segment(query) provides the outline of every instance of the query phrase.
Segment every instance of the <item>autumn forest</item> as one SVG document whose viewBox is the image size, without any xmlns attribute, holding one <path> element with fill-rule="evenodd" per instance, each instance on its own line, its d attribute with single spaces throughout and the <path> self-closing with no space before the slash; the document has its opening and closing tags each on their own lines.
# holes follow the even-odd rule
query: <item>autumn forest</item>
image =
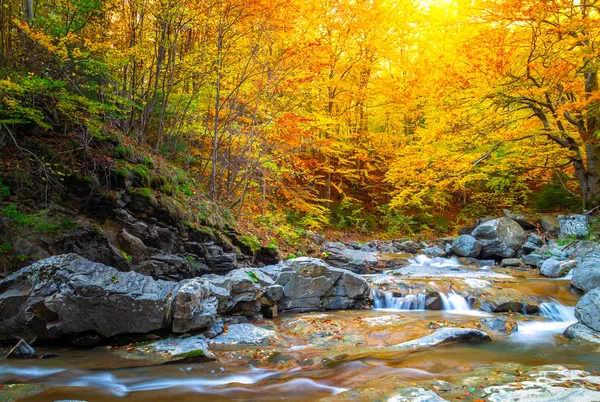
<svg viewBox="0 0 600 402">
<path fill-rule="evenodd" d="M 176 166 L 196 185 L 178 189 L 191 194 L 200 191 L 247 225 L 283 225 L 285 221 L 309 229 L 335 229 L 365 233 L 448 232 L 452 224 L 506 208 L 550 211 L 591 209 L 600 204 L 600 96 L 598 77 L 600 54 L 600 2 L 593 0 L 201 0 L 0 0 L 0 144 L 26 149 L 33 133 L 48 142 L 65 137 L 82 147 L 111 138 L 113 149 L 97 165 L 131 168 L 132 154 L 142 153 L 155 161 L 148 164 Z M 159 187 L 148 185 L 150 192 L 175 193 L 168 182 Z"/>
</svg>

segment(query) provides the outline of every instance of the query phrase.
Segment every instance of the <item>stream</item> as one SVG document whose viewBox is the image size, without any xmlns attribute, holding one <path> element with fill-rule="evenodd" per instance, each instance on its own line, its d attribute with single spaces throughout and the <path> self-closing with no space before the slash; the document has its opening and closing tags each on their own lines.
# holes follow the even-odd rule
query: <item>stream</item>
<svg viewBox="0 0 600 402">
<path fill-rule="evenodd" d="M 567 390 L 579 380 L 600 385 L 600 355 L 591 346 L 569 342 L 561 336 L 565 329 L 576 320 L 572 311 L 580 296 L 569 289 L 569 279 L 548 279 L 534 274 L 497 268 L 468 268 L 468 274 L 453 271 L 464 268 L 457 260 L 417 257 L 407 269 L 447 269 L 448 277 L 407 278 L 392 272 L 369 276 L 370 283 L 400 280 L 414 292 L 400 297 L 379 287 L 373 290 L 374 308 L 370 310 L 284 314 L 272 320 L 259 320 L 256 325 L 276 332 L 277 340 L 267 346 L 246 346 L 223 345 L 213 348 L 219 361 L 194 364 L 153 365 L 142 357 L 133 359 L 121 348 L 103 346 L 85 350 L 66 348 L 36 348 L 39 353 L 55 353 L 57 357 L 50 359 L 22 360 L 6 360 L 0 364 L 0 382 L 9 393 L 0 392 L 0 400 L 37 401 L 143 401 L 314 400 L 402 400 L 395 394 L 403 387 L 414 387 L 436 392 L 444 400 L 499 401 L 519 399 L 499 399 L 496 388 L 518 383 L 535 383 L 532 389 L 542 389 L 545 383 L 567 384 Z M 391 356 L 384 351 L 386 347 L 421 337 L 441 326 L 474 326 L 484 318 L 511 317 L 519 327 L 512 334 L 486 330 L 493 340 L 485 343 L 454 343 Z M 476 298 L 463 298 L 466 287 L 488 285 L 540 299 L 539 314 L 523 314 L 519 312 L 492 313 L 475 309 Z M 410 287 L 414 283 L 425 283 L 428 289 L 439 289 L 441 310 L 426 310 L 428 291 Z M 368 347 L 369 355 L 354 360 L 344 358 L 343 350 Z M 600 391 L 589 391 L 581 400 L 600 400 Z M 336 351 L 341 351 L 332 364 L 321 364 Z M 512 386 L 511 390 L 519 390 L 528 386 Z M 597 399 L 588 397 L 597 393 Z"/>
</svg>

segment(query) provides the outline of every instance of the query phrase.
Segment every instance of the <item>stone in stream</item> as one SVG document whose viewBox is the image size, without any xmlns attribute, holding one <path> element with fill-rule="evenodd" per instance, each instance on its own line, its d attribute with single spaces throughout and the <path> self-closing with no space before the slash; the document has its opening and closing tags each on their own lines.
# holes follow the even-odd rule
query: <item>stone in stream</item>
<svg viewBox="0 0 600 402">
<path fill-rule="evenodd" d="M 584 342 L 600 346 L 600 332 L 596 331 L 584 324 L 578 322 L 578 323 L 573 324 L 566 329 L 563 336 L 570 340 L 580 342 Z"/>
<path fill-rule="evenodd" d="M 209 350 L 207 342 L 203 335 L 198 335 L 184 338 L 169 338 L 142 345 L 125 348 L 120 348 L 113 350 L 121 357 L 132 360 L 145 360 L 157 364 L 169 364 L 198 363 L 217 360 L 215 355 Z"/>
<path fill-rule="evenodd" d="M 578 321 L 596 331 L 600 331 L 600 288 L 595 288 L 587 293 L 580 299 L 575 308 L 575 316 L 578 320 Z"/>
<path fill-rule="evenodd" d="M 486 222 L 480 225 L 472 232 L 472 236 L 481 242 L 483 246 L 481 254 L 482 257 L 509 258 L 514 256 L 516 252 L 524 242 L 526 238 L 526 234 L 522 227 L 516 222 L 508 218 L 498 218 Z"/>
<path fill-rule="evenodd" d="M 572 237 L 577 239 L 581 239 L 589 234 L 588 224 L 588 220 L 587 215 L 577 214 L 571 215 L 559 215 L 558 218 L 560 230 L 559 235 L 559 239 L 567 239 Z"/>
<path fill-rule="evenodd" d="M 490 330 L 495 332 L 499 332 L 509 334 L 518 331 L 518 325 L 516 321 L 511 317 L 506 317 L 491 317 L 485 318 L 479 321 L 480 324 L 484 326 Z"/>
<path fill-rule="evenodd" d="M 545 276 L 552 278 L 557 278 L 565 275 L 572 269 L 577 266 L 577 261 L 571 260 L 565 261 L 564 259 L 557 257 L 550 257 L 543 262 L 540 269 L 540 273 Z"/>
<path fill-rule="evenodd" d="M 5 355 L 5 359 L 26 359 L 35 358 L 36 354 L 34 348 L 29 345 L 29 344 L 22 339 Z"/>
<path fill-rule="evenodd" d="M 387 402 L 442 402 L 447 401 L 442 398 L 432 391 L 428 391 L 422 388 L 412 387 L 407 387 L 395 392 L 387 397 Z"/>
<path fill-rule="evenodd" d="M 433 247 L 429 247 L 422 250 L 423 254 L 434 257 L 442 257 L 446 256 L 446 251 L 444 250 L 438 246 L 431 246 Z"/>
<path fill-rule="evenodd" d="M 501 261 L 501 266 L 504 267 L 520 267 L 522 264 L 522 260 L 519 258 L 506 258 Z"/>
<path fill-rule="evenodd" d="M 478 257 L 483 247 L 482 243 L 472 236 L 468 235 L 461 235 L 452 242 L 451 248 L 453 253 L 460 256 L 469 257 Z"/>
<path fill-rule="evenodd" d="M 593 289 L 600 287 L 600 258 L 591 258 L 583 261 L 573 269 L 573 276 L 571 280 L 571 286 L 584 292 L 588 292 Z"/>
<path fill-rule="evenodd" d="M 210 345 L 252 345 L 265 346 L 274 343 L 277 339 L 276 333 L 274 331 L 266 329 L 250 324 L 234 324 L 229 326 L 228 324 L 227 331 L 210 340 Z"/>
<path fill-rule="evenodd" d="M 6 278 L 0 282 L 0 339 L 10 339 L 18 336 L 43 340 L 55 339 L 63 336 L 91 332 L 106 337 L 130 333 L 143 333 L 171 327 L 170 300 L 180 286 L 175 283 L 158 280 L 133 272 L 119 272 L 114 268 L 87 260 L 75 254 L 67 254 L 48 258 L 24 268 Z"/>
</svg>

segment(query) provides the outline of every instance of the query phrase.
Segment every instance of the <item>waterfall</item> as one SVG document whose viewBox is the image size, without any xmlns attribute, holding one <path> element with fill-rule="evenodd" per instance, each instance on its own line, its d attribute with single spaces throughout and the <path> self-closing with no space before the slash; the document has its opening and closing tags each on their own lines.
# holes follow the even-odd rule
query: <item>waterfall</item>
<svg viewBox="0 0 600 402">
<path fill-rule="evenodd" d="M 443 310 L 458 312 L 472 311 L 472 310 L 467 301 L 464 297 L 460 295 L 453 291 L 448 294 L 444 294 L 440 292 L 439 294 L 441 298 L 443 306 Z"/>
<path fill-rule="evenodd" d="M 431 257 L 424 255 L 418 255 L 411 259 L 408 259 L 410 266 L 417 267 L 421 266 L 440 267 L 458 267 L 462 265 L 455 257 L 451 258 Z"/>
<path fill-rule="evenodd" d="M 546 302 L 541 303 L 539 307 L 540 311 L 540 315 L 546 317 L 549 321 L 560 322 L 566 322 L 571 323 L 577 321 L 574 315 L 574 307 L 565 306 L 560 303 L 556 301 Z"/>
<path fill-rule="evenodd" d="M 404 310 L 425 310 L 425 302 L 427 297 L 424 291 L 417 294 L 409 294 L 405 296 L 399 297 L 394 296 L 392 292 L 383 292 L 373 291 L 371 292 L 374 302 L 374 308 L 379 309 Z"/>
</svg>

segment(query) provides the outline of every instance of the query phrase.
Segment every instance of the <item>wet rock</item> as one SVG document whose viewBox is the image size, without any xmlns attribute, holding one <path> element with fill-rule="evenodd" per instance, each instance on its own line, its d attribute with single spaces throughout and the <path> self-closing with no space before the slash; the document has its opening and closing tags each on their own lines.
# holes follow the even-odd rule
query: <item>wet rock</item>
<svg viewBox="0 0 600 402">
<path fill-rule="evenodd" d="M 523 312 L 528 314 L 532 314 L 539 311 L 539 303 L 533 298 L 527 296 L 515 289 L 507 288 L 502 288 L 491 287 L 487 288 L 477 289 L 474 295 L 475 300 L 473 307 L 488 312 L 500 313 L 503 312 Z"/>
<path fill-rule="evenodd" d="M 544 261 L 544 257 L 542 255 L 531 253 L 533 254 L 529 254 L 522 257 L 522 261 L 527 265 L 534 267 L 540 267 L 543 261 Z"/>
<path fill-rule="evenodd" d="M 224 320 L 223 319 L 218 317 L 215 321 L 215 323 L 207 330 L 202 334 L 207 338 L 214 338 L 224 332 L 225 326 Z"/>
<path fill-rule="evenodd" d="M 504 267 L 517 267 L 521 266 L 522 262 L 523 261 L 519 258 L 506 258 L 508 259 L 503 259 L 501 262 L 501 266 Z"/>
<path fill-rule="evenodd" d="M 96 333 L 105 337 L 129 333 L 144 333 L 164 328 L 170 328 L 171 324 L 169 301 L 173 294 L 177 292 L 178 285 L 172 282 L 156 281 L 149 277 L 133 272 L 119 272 L 114 268 L 89 261 L 75 254 L 68 254 L 51 257 L 24 268 L 0 282 L 0 339 L 10 339 L 18 336 L 43 340 L 58 338 L 62 336 L 83 333 Z"/>
<path fill-rule="evenodd" d="M 446 256 L 446 254 L 445 250 L 444 250 L 438 246 L 431 246 L 433 247 L 429 247 L 422 250 L 423 254 L 434 257 L 442 257 Z"/>
<path fill-rule="evenodd" d="M 583 238 L 589 234 L 588 224 L 588 220 L 587 215 L 577 214 L 572 215 L 559 215 L 558 218 L 560 230 L 559 235 L 559 239 L 566 239 L 572 237 L 579 239 Z"/>
<path fill-rule="evenodd" d="M 161 340 L 135 348 L 141 354 L 137 356 L 131 353 L 127 353 L 127 358 L 138 358 L 151 359 L 161 363 L 197 363 L 217 360 L 216 356 L 209 350 L 207 342 L 203 335 L 199 335 L 183 338 L 170 338 Z"/>
<path fill-rule="evenodd" d="M 405 342 L 397 346 L 407 349 L 420 348 L 425 348 L 447 343 L 459 341 L 490 341 L 491 339 L 487 333 L 483 331 L 475 329 L 465 328 L 444 327 L 437 330 L 431 334 L 415 340 Z"/>
<path fill-rule="evenodd" d="M 479 321 L 479 323 L 488 329 L 494 332 L 500 332 L 508 334 L 518 331 L 518 324 L 513 318 L 509 317 L 488 317 L 490 318 L 485 318 Z"/>
<path fill-rule="evenodd" d="M 560 258 L 552 257 L 545 260 L 542 264 L 540 269 L 540 273 L 545 276 L 552 278 L 557 278 L 565 275 L 572 269 L 577 265 L 577 261 L 573 260 L 566 261 Z"/>
<path fill-rule="evenodd" d="M 504 216 L 518 223 L 523 229 L 527 230 L 531 230 L 536 228 L 536 226 L 527 220 L 527 218 L 521 214 L 514 213 L 509 210 L 505 209 L 503 211 Z"/>
<path fill-rule="evenodd" d="M 28 359 L 36 357 L 36 353 L 33 347 L 32 347 L 22 339 L 5 355 L 5 359 Z"/>
<path fill-rule="evenodd" d="M 600 345 L 600 332 L 596 331 L 589 327 L 581 323 L 575 323 L 568 327 L 565 331 L 563 335 L 566 338 L 574 341 L 590 343 L 596 345 Z"/>
<path fill-rule="evenodd" d="M 545 215 L 540 218 L 540 225 L 543 230 L 547 233 L 553 234 L 557 234 L 559 230 L 559 221 L 557 217 L 555 216 L 549 215 Z"/>
<path fill-rule="evenodd" d="M 227 331 L 210 340 L 210 345 L 256 345 L 265 346 L 274 343 L 277 339 L 276 332 L 269 330 L 250 324 L 234 324 L 229 326 L 228 324 Z"/>
<path fill-rule="evenodd" d="M 483 247 L 483 244 L 471 235 L 462 235 L 453 241 L 451 248 L 454 254 L 466 257 L 476 257 L 480 254 Z"/>
<path fill-rule="evenodd" d="M 378 261 L 374 252 L 368 252 L 357 250 L 353 248 L 349 248 L 342 243 L 336 243 L 328 242 L 323 245 L 322 251 L 326 256 L 325 260 L 331 265 L 335 267 L 348 270 L 360 274 L 365 274 L 371 272 L 377 265 Z"/>
<path fill-rule="evenodd" d="M 389 395 L 386 400 L 389 402 L 442 402 L 447 401 L 442 398 L 432 391 L 428 391 L 422 388 L 412 387 L 408 387 Z"/>
<path fill-rule="evenodd" d="M 482 257 L 509 258 L 514 256 L 516 252 L 524 242 L 526 238 L 525 232 L 519 224 L 508 218 L 498 218 L 486 222 L 480 225 L 473 231 L 472 236 L 481 242 L 483 246 L 481 254 Z"/>
<path fill-rule="evenodd" d="M 600 331 L 600 288 L 595 288 L 587 293 L 580 299 L 575 308 L 575 317 L 583 324 L 596 331 Z"/>
<path fill-rule="evenodd" d="M 543 246 L 544 242 L 543 243 L 543 239 L 541 236 L 534 233 L 531 233 L 528 237 L 526 243 L 522 246 L 523 254 L 527 255 L 531 253 Z"/>
<path fill-rule="evenodd" d="M 215 323 L 217 313 L 218 301 L 216 297 L 212 295 L 211 288 L 206 284 L 205 280 L 199 278 L 195 278 L 182 282 L 180 287 L 173 300 L 172 307 L 173 314 L 172 331 L 176 333 L 182 333 L 194 330 L 210 327 Z"/>
<path fill-rule="evenodd" d="M 573 271 L 573 276 L 571 280 L 571 286 L 572 286 L 584 292 L 588 292 L 593 289 L 600 287 L 600 258 L 591 258 L 583 261 L 576 266 Z"/>
</svg>

